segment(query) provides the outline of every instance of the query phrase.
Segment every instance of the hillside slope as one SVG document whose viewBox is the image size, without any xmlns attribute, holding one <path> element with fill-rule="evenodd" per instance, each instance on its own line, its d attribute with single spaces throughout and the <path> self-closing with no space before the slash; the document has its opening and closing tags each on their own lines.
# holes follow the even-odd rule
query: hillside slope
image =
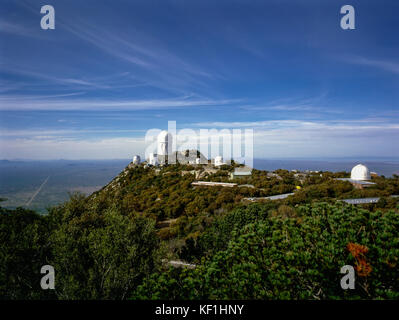
<svg viewBox="0 0 399 320">
<path fill-rule="evenodd" d="M 399 297 L 398 259 L 399 255 L 399 198 L 387 197 L 399 193 L 399 178 L 373 177 L 374 186 L 366 190 L 355 189 L 349 182 L 334 180 L 347 174 L 326 172 L 300 174 L 283 170 L 272 172 L 253 170 L 252 175 L 231 180 L 229 175 L 236 165 L 215 168 L 211 165 L 186 165 L 179 164 L 160 167 L 128 166 L 106 186 L 88 197 L 75 193 L 68 202 L 50 209 L 48 215 L 42 216 L 24 209 L 12 210 L 0 209 L 0 295 L 8 299 L 125 299 L 129 298 L 196 299 L 345 299 L 374 298 L 390 299 Z M 45 263 L 55 267 L 57 278 L 57 290 L 49 292 L 39 288 L 40 269 Z M 342 276 L 338 271 L 345 263 L 354 266 L 358 284 L 355 291 L 343 291 L 339 284 Z M 378 203 L 354 206 L 337 201 L 338 198 L 377 196 L 382 197 Z M 191 184 L 198 179 L 215 182 L 236 183 L 233 187 L 212 186 L 200 187 Z M 291 196 L 278 200 L 268 200 L 261 197 L 294 192 Z M 247 201 L 248 196 L 256 202 Z"/>
</svg>

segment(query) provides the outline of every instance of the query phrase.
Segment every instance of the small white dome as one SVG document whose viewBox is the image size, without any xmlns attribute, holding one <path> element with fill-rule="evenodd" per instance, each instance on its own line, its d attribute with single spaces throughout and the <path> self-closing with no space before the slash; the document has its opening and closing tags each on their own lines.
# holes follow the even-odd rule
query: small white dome
<svg viewBox="0 0 399 320">
<path fill-rule="evenodd" d="M 157 154 L 151 153 L 149 155 L 149 164 L 155 166 L 159 165 L 158 164 L 158 159 Z"/>
<path fill-rule="evenodd" d="M 223 165 L 223 160 L 222 156 L 216 156 L 214 161 L 214 165 L 216 166 L 220 166 Z"/>
<path fill-rule="evenodd" d="M 365 165 L 359 164 L 354 167 L 353 168 L 351 172 L 351 179 L 354 180 L 360 180 L 362 181 L 371 179 L 369 170 Z"/>
<path fill-rule="evenodd" d="M 139 155 L 135 155 L 133 158 L 133 164 L 140 164 L 141 160 L 140 156 Z"/>
</svg>

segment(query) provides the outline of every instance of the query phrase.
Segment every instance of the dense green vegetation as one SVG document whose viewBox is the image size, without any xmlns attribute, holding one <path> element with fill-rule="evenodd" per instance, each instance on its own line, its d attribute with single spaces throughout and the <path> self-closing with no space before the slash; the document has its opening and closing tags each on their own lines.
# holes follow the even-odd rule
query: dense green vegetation
<svg viewBox="0 0 399 320">
<path fill-rule="evenodd" d="M 226 166 L 217 171 L 186 165 L 173 165 L 160 168 L 128 167 L 107 186 L 88 197 L 77 194 L 72 195 L 69 201 L 50 209 L 47 215 L 39 215 L 34 212 L 20 208 L 16 210 L 0 209 L 0 298 L 5 299 L 260 299 L 347 299 L 370 298 L 399 299 L 399 198 L 389 198 L 394 194 L 399 194 L 399 178 L 372 178 L 376 185 L 364 190 L 354 189 L 350 183 L 333 179 L 347 174 L 325 172 L 300 175 L 284 170 L 278 170 L 272 174 L 264 171 L 254 170 L 251 177 L 229 180 L 229 174 L 233 168 Z M 347 264 L 353 265 L 357 270 L 356 289 L 345 291 L 340 288 L 340 268 Z M 48 263 L 55 268 L 56 278 L 55 290 L 41 290 L 40 285 L 40 267 Z M 215 187 L 192 187 L 191 183 L 200 176 L 201 180 L 234 182 L 248 186 L 231 188 Z M 379 203 L 354 207 L 336 200 L 340 199 L 369 196 L 381 196 Z M 283 200 L 251 203 L 243 198 L 267 196 L 295 191 L 295 195 Z M 169 260 L 183 260 L 198 265 L 195 269 L 173 268 L 168 265 Z"/>
<path fill-rule="evenodd" d="M 193 270 L 169 269 L 149 277 L 137 291 L 135 298 L 178 299 L 302 299 L 369 298 L 399 298 L 399 272 L 397 267 L 399 254 L 399 214 L 393 211 L 371 213 L 365 210 L 342 205 L 335 206 L 321 203 L 299 207 L 296 217 L 268 217 L 262 206 L 236 209 L 218 221 L 217 225 L 203 235 L 203 243 L 208 250 L 208 258 L 202 260 L 200 266 Z M 341 289 L 339 281 L 339 267 L 347 264 L 356 265 L 355 259 L 347 249 L 347 243 L 363 244 L 370 250 L 365 257 L 373 270 L 366 276 L 358 277 L 356 290 L 349 292 Z"/>
</svg>

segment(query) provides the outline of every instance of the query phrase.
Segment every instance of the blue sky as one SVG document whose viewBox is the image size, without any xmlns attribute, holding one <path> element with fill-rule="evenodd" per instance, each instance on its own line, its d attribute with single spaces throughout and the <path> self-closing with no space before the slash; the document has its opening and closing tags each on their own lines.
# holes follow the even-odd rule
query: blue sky
<svg viewBox="0 0 399 320">
<path fill-rule="evenodd" d="M 0 20 L 0 159 L 92 159 L 129 158 L 135 154 L 143 154 L 145 148 L 144 137 L 146 130 L 153 128 L 167 129 L 168 120 L 176 120 L 178 128 L 254 129 L 255 157 L 267 158 L 324 157 L 399 157 L 399 36 L 399 2 L 395 0 L 351 1 L 289 0 L 249 1 L 245 0 L 137 1 L 70 0 L 66 1 L 5 1 L 1 3 Z M 356 30 L 340 29 L 340 7 L 346 4 L 352 4 L 356 11 Z M 55 7 L 55 30 L 41 30 L 40 25 L 40 7 L 46 3 Z"/>
</svg>

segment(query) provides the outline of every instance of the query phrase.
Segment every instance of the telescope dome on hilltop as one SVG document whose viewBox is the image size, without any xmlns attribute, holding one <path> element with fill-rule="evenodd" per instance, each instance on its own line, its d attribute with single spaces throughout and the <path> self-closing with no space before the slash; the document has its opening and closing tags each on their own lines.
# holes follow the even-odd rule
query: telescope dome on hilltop
<svg viewBox="0 0 399 320">
<path fill-rule="evenodd" d="M 140 156 L 139 155 L 135 155 L 133 158 L 133 164 L 140 164 L 141 160 Z"/>
<path fill-rule="evenodd" d="M 157 138 L 158 146 L 158 155 L 168 155 L 168 151 L 171 146 L 172 142 L 172 136 L 169 132 L 164 130 L 160 132 Z"/>
<path fill-rule="evenodd" d="M 353 168 L 351 172 L 351 179 L 353 180 L 357 180 L 362 181 L 369 180 L 371 179 L 369 170 L 365 165 L 359 164 L 354 167 Z"/>
<path fill-rule="evenodd" d="M 214 165 L 216 166 L 220 166 L 224 164 L 223 161 L 223 157 L 221 156 L 216 156 L 214 160 Z"/>
<path fill-rule="evenodd" d="M 148 164 L 155 166 L 158 166 L 159 162 L 158 163 L 158 158 L 157 154 L 151 153 L 150 152 L 149 157 Z"/>
</svg>

